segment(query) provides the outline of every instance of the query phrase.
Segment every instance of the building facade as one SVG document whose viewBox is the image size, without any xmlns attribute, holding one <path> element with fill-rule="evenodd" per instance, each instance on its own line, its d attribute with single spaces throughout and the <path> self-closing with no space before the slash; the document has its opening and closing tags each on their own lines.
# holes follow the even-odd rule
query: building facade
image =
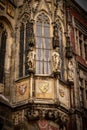
<svg viewBox="0 0 87 130">
<path fill-rule="evenodd" d="M 83 9 L 73 0 L 11 0 L 0 0 L 0 130 L 87 130 L 87 12 Z"/>
</svg>

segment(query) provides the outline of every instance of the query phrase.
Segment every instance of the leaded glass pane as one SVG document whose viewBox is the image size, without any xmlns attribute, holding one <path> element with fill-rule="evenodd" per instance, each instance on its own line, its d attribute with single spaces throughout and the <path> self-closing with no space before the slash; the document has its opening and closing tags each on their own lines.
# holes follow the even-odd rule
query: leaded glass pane
<svg viewBox="0 0 87 130">
<path fill-rule="evenodd" d="M 49 39 L 50 35 L 50 30 L 49 25 L 45 23 L 44 26 L 44 37 L 48 37 Z"/>
<path fill-rule="evenodd" d="M 42 37 L 37 37 L 36 40 L 36 48 L 42 48 Z"/>
<path fill-rule="evenodd" d="M 51 44 L 50 46 L 51 42 L 50 38 L 45 38 L 44 41 L 44 49 L 49 49 L 50 51 L 51 48 Z"/>
<path fill-rule="evenodd" d="M 42 36 L 42 23 L 37 23 L 36 34 L 36 36 Z"/>
<path fill-rule="evenodd" d="M 44 60 L 46 61 L 50 60 L 50 50 L 44 50 Z"/>
<path fill-rule="evenodd" d="M 42 61 L 43 59 L 43 55 L 42 51 L 44 50 L 41 49 L 36 49 L 36 55 L 37 53 L 36 58 L 36 59 Z"/>
<path fill-rule="evenodd" d="M 43 68 L 42 70 L 43 66 L 43 62 L 38 60 L 36 62 L 36 66 L 37 70 L 36 68 L 36 74 L 42 74 L 43 72 Z"/>
</svg>

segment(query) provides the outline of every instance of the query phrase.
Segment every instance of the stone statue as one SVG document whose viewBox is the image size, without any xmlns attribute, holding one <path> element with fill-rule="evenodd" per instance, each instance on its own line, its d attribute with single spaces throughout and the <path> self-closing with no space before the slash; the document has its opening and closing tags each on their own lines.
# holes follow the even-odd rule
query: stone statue
<svg viewBox="0 0 87 130">
<path fill-rule="evenodd" d="M 74 79 L 74 65 L 73 60 L 69 60 L 68 65 L 68 80 L 72 82 Z"/>
<path fill-rule="evenodd" d="M 34 70 L 35 66 L 35 55 L 36 55 L 34 51 L 33 50 L 29 52 L 27 57 L 28 59 L 27 63 L 29 67 L 29 70 L 32 71 Z"/>
<path fill-rule="evenodd" d="M 53 72 L 60 72 L 61 68 L 61 59 L 59 54 L 57 50 L 53 52 L 52 57 L 52 66 Z"/>
</svg>

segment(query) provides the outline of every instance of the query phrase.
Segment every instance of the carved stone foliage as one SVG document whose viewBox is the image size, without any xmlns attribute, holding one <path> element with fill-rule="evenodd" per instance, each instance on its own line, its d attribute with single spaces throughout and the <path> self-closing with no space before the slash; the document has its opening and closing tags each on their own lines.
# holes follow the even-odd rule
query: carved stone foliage
<svg viewBox="0 0 87 130">
<path fill-rule="evenodd" d="M 45 120 L 43 119 L 48 120 L 54 121 L 57 125 L 58 124 L 60 128 L 62 128 L 66 126 L 68 121 L 68 116 L 63 113 L 59 111 L 54 109 L 55 110 L 51 109 L 46 109 L 42 108 L 36 109 L 33 107 L 33 109 L 31 109 L 27 110 L 26 115 L 25 114 L 26 118 L 30 121 L 31 120 L 41 120 L 39 119 Z"/>
<path fill-rule="evenodd" d="M 27 1 L 24 1 L 23 7 L 22 5 L 19 9 L 19 13 L 18 18 L 19 19 L 25 14 L 29 15 L 30 17 L 31 13 L 31 9 L 32 11 L 31 7 L 31 3 L 30 2 L 32 1 L 29 0 L 25 0 Z"/>
<path fill-rule="evenodd" d="M 38 12 L 39 11 L 44 10 L 50 14 L 51 16 L 52 12 L 52 8 L 51 7 L 52 1 L 50 2 L 43 0 L 35 0 L 33 4 L 33 10 L 32 10 L 34 14 Z"/>
<path fill-rule="evenodd" d="M 62 20 L 64 20 L 64 10 L 62 9 L 64 9 L 63 5 L 63 1 L 61 0 L 55 0 L 54 4 L 55 6 L 55 17 L 59 16 L 61 19 Z"/>
<path fill-rule="evenodd" d="M 24 110 L 20 111 L 18 111 L 13 113 L 12 115 L 12 119 L 14 124 L 17 125 L 22 122 L 24 121 Z"/>
<path fill-rule="evenodd" d="M 52 54 L 52 69 L 54 73 L 58 72 L 59 74 L 61 70 L 61 61 L 60 54 L 59 54 L 57 49 L 55 49 L 55 50 Z"/>
</svg>

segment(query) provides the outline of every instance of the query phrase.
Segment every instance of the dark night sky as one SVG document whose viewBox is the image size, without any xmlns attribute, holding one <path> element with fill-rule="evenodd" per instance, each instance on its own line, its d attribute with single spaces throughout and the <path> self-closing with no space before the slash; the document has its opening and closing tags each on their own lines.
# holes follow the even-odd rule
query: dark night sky
<svg viewBox="0 0 87 130">
<path fill-rule="evenodd" d="M 87 11 L 87 0 L 75 0 L 79 5 Z"/>
</svg>

